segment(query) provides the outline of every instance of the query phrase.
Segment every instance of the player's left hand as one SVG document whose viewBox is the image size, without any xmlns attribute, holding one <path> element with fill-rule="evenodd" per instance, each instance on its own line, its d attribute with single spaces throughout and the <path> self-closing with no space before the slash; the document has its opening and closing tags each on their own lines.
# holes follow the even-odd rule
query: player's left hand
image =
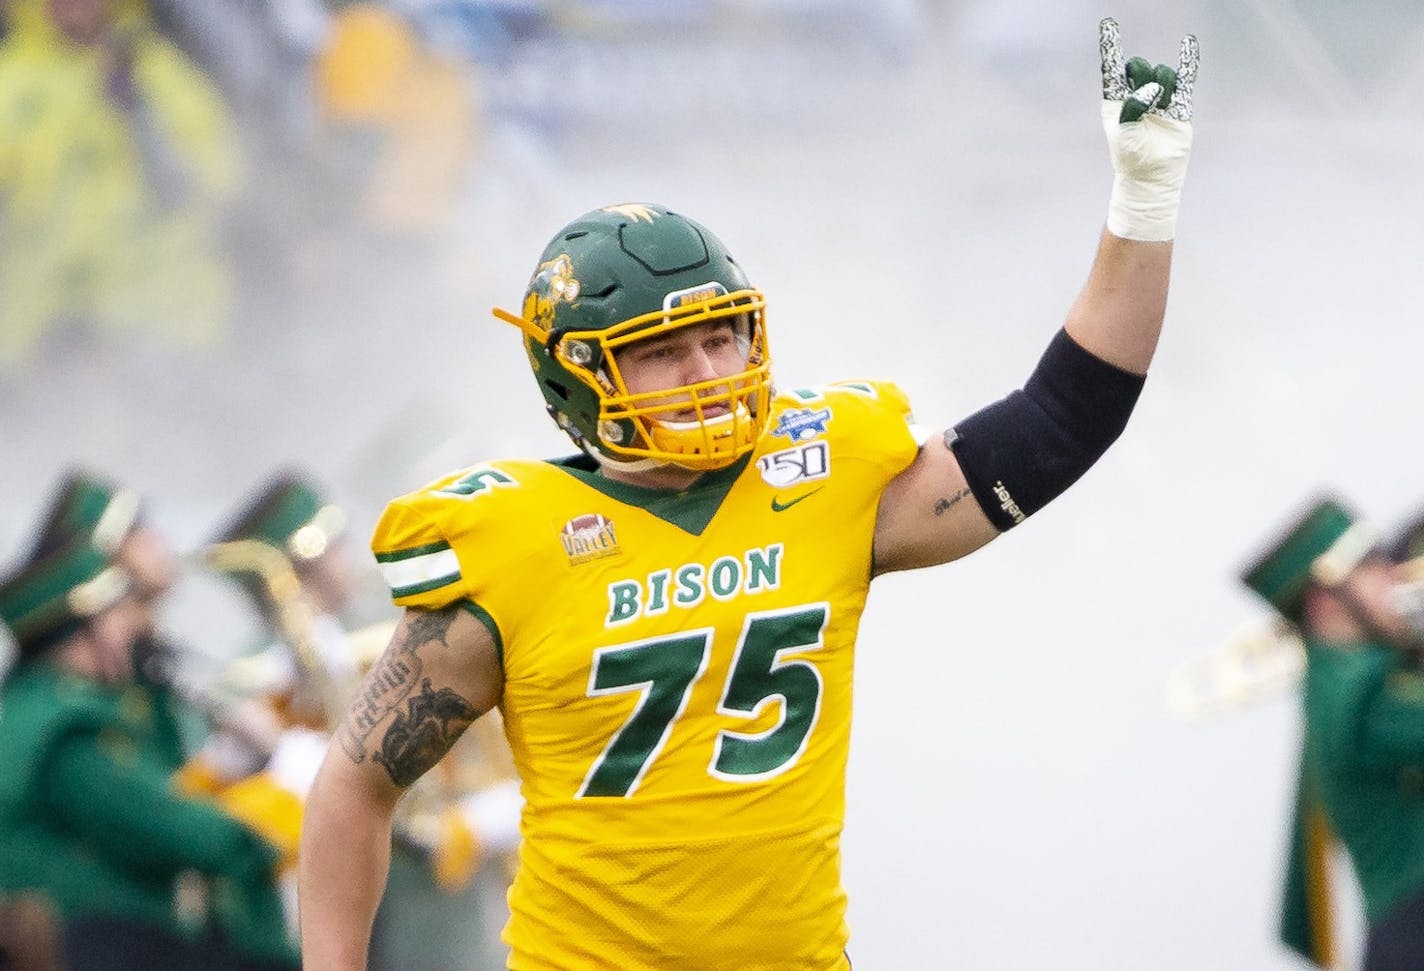
<svg viewBox="0 0 1424 971">
<path fill-rule="evenodd" d="M 1108 17 L 1099 23 L 1102 82 L 1102 119 L 1116 176 L 1108 222 L 1110 231 L 1125 238 L 1144 240 L 1167 240 L 1173 238 L 1179 198 L 1192 141 L 1193 97 L 1200 51 L 1195 35 L 1186 35 L 1181 42 L 1177 69 L 1161 64 L 1154 65 L 1139 57 L 1124 61 L 1117 21 Z"/>
</svg>

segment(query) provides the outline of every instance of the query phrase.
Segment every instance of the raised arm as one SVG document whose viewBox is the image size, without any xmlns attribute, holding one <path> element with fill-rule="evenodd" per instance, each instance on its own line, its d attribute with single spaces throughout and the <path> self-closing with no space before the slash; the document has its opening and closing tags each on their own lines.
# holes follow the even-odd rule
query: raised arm
<svg viewBox="0 0 1424 971">
<path fill-rule="evenodd" d="M 1100 23 L 1102 95 L 1101 117 L 1115 174 L 1107 222 L 1088 281 L 1069 313 L 1064 330 L 1078 345 L 1102 360 L 1131 373 L 1144 376 L 1154 353 L 1165 312 L 1172 246 L 1181 194 L 1192 140 L 1193 97 L 1199 60 L 1197 40 L 1190 34 L 1182 40 L 1176 70 L 1137 58 L 1124 62 L 1117 23 L 1109 18 Z"/>
<path fill-rule="evenodd" d="M 1103 91 L 1102 118 L 1115 174 L 1107 221 L 1085 286 L 1025 386 L 927 441 L 914 462 L 886 488 L 879 506 L 875 539 L 877 573 L 934 565 L 963 556 L 1016 525 L 1068 488 L 1100 457 L 1125 428 L 1156 347 L 1165 312 L 1176 218 L 1191 142 L 1192 99 L 1199 56 L 1195 36 L 1184 37 L 1176 70 L 1135 58 L 1124 63 L 1115 20 L 1100 23 Z"/>
<path fill-rule="evenodd" d="M 365 968 L 372 924 L 387 877 L 393 812 L 402 792 L 444 756 L 460 735 L 475 719 L 498 704 L 503 685 L 497 645 L 491 633 L 475 615 L 458 604 L 437 611 L 407 609 L 383 656 L 375 663 L 335 737 L 306 802 L 299 866 L 299 885 L 303 967 L 311 971 Z"/>
</svg>

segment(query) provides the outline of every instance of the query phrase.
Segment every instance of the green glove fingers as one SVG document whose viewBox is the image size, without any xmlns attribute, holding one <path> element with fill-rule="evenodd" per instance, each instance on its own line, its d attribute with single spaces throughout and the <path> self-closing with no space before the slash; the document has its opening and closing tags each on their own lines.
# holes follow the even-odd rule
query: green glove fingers
<svg viewBox="0 0 1424 971">
<path fill-rule="evenodd" d="M 1155 103 L 1155 107 L 1166 108 L 1174 96 L 1178 86 L 1178 79 L 1177 72 L 1167 66 L 1159 64 L 1154 69 L 1153 80 L 1162 86 L 1161 94 Z"/>
<path fill-rule="evenodd" d="M 1160 64 L 1153 66 L 1145 58 L 1135 57 L 1126 63 L 1125 72 L 1126 84 L 1130 91 L 1120 115 L 1120 122 L 1138 121 L 1148 110 L 1166 108 L 1176 92 L 1178 85 L 1177 72 L 1165 65 Z"/>
<path fill-rule="evenodd" d="M 1139 121 L 1161 98 L 1163 91 L 1162 85 L 1155 81 L 1150 81 L 1133 91 L 1123 103 L 1119 118 L 1119 123 L 1130 123 Z"/>
<path fill-rule="evenodd" d="M 1125 69 L 1125 75 L 1129 90 L 1135 91 L 1150 82 L 1157 80 L 1154 67 L 1143 57 L 1134 57 L 1127 62 Z"/>
</svg>

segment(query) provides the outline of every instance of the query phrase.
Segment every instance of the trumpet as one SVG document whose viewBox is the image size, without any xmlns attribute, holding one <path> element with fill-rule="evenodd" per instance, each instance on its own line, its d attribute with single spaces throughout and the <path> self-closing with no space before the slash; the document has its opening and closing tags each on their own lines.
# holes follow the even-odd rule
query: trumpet
<svg viewBox="0 0 1424 971">
<path fill-rule="evenodd" d="M 1184 663 L 1175 670 L 1167 682 L 1168 707 L 1179 716 L 1196 718 L 1240 708 L 1281 694 L 1294 688 L 1299 682 L 1305 667 L 1305 646 L 1298 630 L 1288 622 L 1278 617 L 1264 623 L 1257 623 L 1240 629 L 1217 651 Z"/>
<path fill-rule="evenodd" d="M 1298 685 L 1305 667 L 1305 645 L 1298 628 L 1277 615 L 1271 619 L 1241 628 L 1216 651 L 1180 665 L 1170 676 L 1167 688 L 1168 708 L 1182 717 L 1200 717 L 1238 708 L 1284 693 Z M 1398 582 L 1393 591 L 1392 607 L 1403 617 L 1414 640 L 1424 645 L 1424 555 L 1404 559 L 1396 563 Z M 1419 665 L 1420 646 L 1402 646 Z"/>
<path fill-rule="evenodd" d="M 292 650 L 303 681 L 312 687 L 319 710 L 315 720 L 330 731 L 344 712 L 350 693 L 339 685 L 324 662 L 317 646 L 312 624 L 314 618 L 311 608 L 303 596 L 301 582 L 291 562 L 282 551 L 261 540 L 235 540 L 208 545 L 200 552 L 202 562 L 211 569 L 226 573 L 247 572 L 257 579 L 273 608 L 273 620 L 279 637 Z"/>
</svg>

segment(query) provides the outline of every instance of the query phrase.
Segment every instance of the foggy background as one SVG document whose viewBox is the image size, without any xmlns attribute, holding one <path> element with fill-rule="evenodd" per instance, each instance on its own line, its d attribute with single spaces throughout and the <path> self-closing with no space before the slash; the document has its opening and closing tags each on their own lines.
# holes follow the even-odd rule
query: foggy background
<svg viewBox="0 0 1424 971">
<path fill-rule="evenodd" d="M 528 3 L 409 4 L 432 48 L 459 58 L 469 73 L 469 141 L 422 220 L 398 229 L 338 216 L 341 231 L 311 232 L 290 215 L 292 198 L 322 197 L 323 213 L 360 205 L 324 184 L 292 179 L 252 146 L 230 248 L 239 283 L 224 332 L 206 347 L 79 325 L 54 330 L 0 370 L 0 557 L 18 557 L 57 477 L 76 462 L 141 490 L 153 521 L 185 549 L 204 542 L 273 470 L 304 468 L 348 508 L 359 547 L 385 500 L 447 470 L 499 455 L 566 455 L 570 445 L 547 418 L 514 333 L 487 313 L 492 304 L 515 308 L 545 241 L 575 214 L 616 201 L 656 201 L 708 224 L 766 293 L 775 372 L 782 387 L 869 376 L 899 381 L 925 424 L 946 426 L 1023 382 L 1084 281 L 1106 210 L 1111 174 L 1098 117 L 1097 19 L 1117 16 L 1127 52 L 1174 65 L 1181 34 L 1197 32 L 1202 50 L 1193 154 L 1183 202 L 1166 330 L 1142 400 L 1122 440 L 1077 486 L 1028 524 L 960 563 L 877 581 L 862 627 L 844 850 L 856 968 L 1283 970 L 1303 966 L 1274 939 L 1300 723 L 1293 692 L 1200 722 L 1173 715 L 1164 698 L 1171 672 L 1266 615 L 1234 578 L 1241 565 L 1319 488 L 1336 488 L 1386 528 L 1424 504 L 1420 442 L 1424 212 L 1423 8 L 1407 1 L 1283 0 L 1015 4 L 918 0 L 632 0 Z M 216 653 L 250 636 L 237 592 L 192 576 L 172 608 L 171 625 Z M 1347 954 L 1356 949 L 1358 909 L 1344 885 Z"/>
</svg>

